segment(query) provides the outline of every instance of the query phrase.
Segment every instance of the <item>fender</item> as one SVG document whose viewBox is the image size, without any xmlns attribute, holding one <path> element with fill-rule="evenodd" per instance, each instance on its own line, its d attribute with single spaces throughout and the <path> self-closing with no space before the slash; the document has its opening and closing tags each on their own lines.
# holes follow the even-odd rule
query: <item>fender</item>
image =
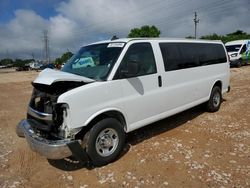
<svg viewBox="0 0 250 188">
<path fill-rule="evenodd" d="M 125 112 L 124 114 L 122 110 L 118 108 L 114 108 L 110 107 L 111 108 L 106 108 L 99 111 L 93 114 L 85 121 L 84 126 L 87 126 L 93 119 L 102 114 L 108 112 L 112 111 L 116 111 L 122 114 L 125 120 L 125 122 L 127 122 L 127 118 Z"/>
<path fill-rule="evenodd" d="M 208 97 L 210 97 L 212 90 L 216 83 L 219 82 L 221 85 L 221 92 L 223 88 L 222 87 L 222 81 L 218 79 L 216 80 L 215 80 L 211 88 L 210 87 L 210 92 Z"/>
</svg>

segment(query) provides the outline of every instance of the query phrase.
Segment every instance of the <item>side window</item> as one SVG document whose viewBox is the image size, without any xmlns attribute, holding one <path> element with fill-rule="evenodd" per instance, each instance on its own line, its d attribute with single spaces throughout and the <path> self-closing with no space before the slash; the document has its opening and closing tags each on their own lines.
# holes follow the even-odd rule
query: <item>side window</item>
<svg viewBox="0 0 250 188">
<path fill-rule="evenodd" d="M 218 44 L 215 44 L 214 50 L 216 54 L 216 59 L 215 63 L 223 63 L 227 62 L 226 52 L 225 51 L 222 45 Z"/>
<path fill-rule="evenodd" d="M 180 49 L 180 44 L 172 43 L 160 43 L 160 47 L 164 63 L 165 71 L 178 70 L 183 63 L 183 60 L 181 56 Z"/>
<path fill-rule="evenodd" d="M 196 67 L 199 66 L 199 55 L 198 57 L 197 53 L 199 49 L 199 48 L 198 44 L 192 43 L 182 43 L 180 47 L 181 53 L 183 60 L 182 64 L 179 65 L 179 67 L 180 69 Z"/>
<path fill-rule="evenodd" d="M 165 71 L 170 71 L 182 69 L 190 68 L 199 66 L 199 58 L 197 54 L 198 49 L 199 51 L 199 47 L 197 44 L 189 43 L 160 43 L 160 48 L 162 53 L 165 69 Z"/>
<path fill-rule="evenodd" d="M 223 63 L 227 62 L 226 54 L 224 49 L 222 45 L 218 44 L 200 44 L 199 51 L 198 50 L 200 64 L 201 66 L 214 64 Z"/>
<path fill-rule="evenodd" d="M 165 69 L 165 71 L 170 71 L 189 68 L 214 64 L 227 62 L 226 54 L 224 49 L 222 45 L 221 44 L 187 43 L 160 43 L 160 48 L 162 53 Z"/>
<path fill-rule="evenodd" d="M 240 54 L 244 54 L 242 53 L 246 52 L 246 45 L 245 43 L 240 52 Z"/>
<path fill-rule="evenodd" d="M 152 48 L 150 43 L 134 43 L 136 44 L 132 44 L 127 51 L 123 59 L 119 68 L 118 73 L 120 75 L 116 75 L 115 77 L 122 78 L 127 77 L 125 78 L 132 77 L 140 76 L 157 73 L 155 60 Z M 131 64 L 137 64 L 138 69 L 137 73 L 133 73 L 127 72 L 127 76 L 123 74 L 124 70 L 126 71 L 130 71 L 132 69 L 127 67 L 132 67 Z"/>
</svg>

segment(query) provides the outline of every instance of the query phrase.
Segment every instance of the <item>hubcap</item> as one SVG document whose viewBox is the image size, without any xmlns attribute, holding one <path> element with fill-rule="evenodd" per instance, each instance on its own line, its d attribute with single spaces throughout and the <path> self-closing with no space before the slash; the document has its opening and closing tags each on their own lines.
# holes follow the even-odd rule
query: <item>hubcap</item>
<svg viewBox="0 0 250 188">
<path fill-rule="evenodd" d="M 98 134 L 95 145 L 96 146 L 96 150 L 99 155 L 103 157 L 106 157 L 110 155 L 116 150 L 118 145 L 119 139 L 117 132 L 113 129 L 111 128 L 107 128 L 103 130 Z"/>
<path fill-rule="evenodd" d="M 213 97 L 213 103 L 214 107 L 218 107 L 220 103 L 220 94 L 217 92 L 216 92 Z"/>
</svg>

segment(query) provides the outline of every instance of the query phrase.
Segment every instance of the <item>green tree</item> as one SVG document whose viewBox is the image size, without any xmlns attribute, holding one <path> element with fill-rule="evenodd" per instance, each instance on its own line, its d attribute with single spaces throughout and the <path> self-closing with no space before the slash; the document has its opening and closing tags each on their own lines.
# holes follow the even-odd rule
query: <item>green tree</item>
<svg viewBox="0 0 250 188">
<path fill-rule="evenodd" d="M 129 38 L 144 37 L 159 37 L 161 32 L 160 31 L 157 27 L 153 26 L 146 25 L 144 26 L 140 27 L 142 28 L 137 28 L 131 29 L 128 35 Z"/>
<path fill-rule="evenodd" d="M 13 60 L 11 59 L 5 58 L 7 59 L 3 59 L 0 61 L 0 65 L 8 65 L 13 64 Z"/>
<path fill-rule="evenodd" d="M 184 38 L 188 39 L 194 39 L 194 37 L 192 36 L 188 36 Z"/>
<path fill-rule="evenodd" d="M 212 33 L 214 34 L 203 36 L 201 36 L 201 39 L 214 40 L 220 40 L 224 37 L 222 36 L 220 36 L 215 33 Z"/>
<path fill-rule="evenodd" d="M 224 35 L 218 35 L 215 33 L 211 35 L 202 36 L 201 39 L 214 40 L 220 40 L 225 43 L 230 41 L 239 40 L 246 39 L 250 39 L 250 34 L 247 33 L 243 31 L 239 30 L 235 31 L 235 32 Z"/>
<path fill-rule="evenodd" d="M 247 35 L 247 33 L 241 30 L 238 30 L 232 33 L 227 34 L 227 36 L 235 35 L 239 35 L 237 36 L 242 35 Z"/>
<path fill-rule="evenodd" d="M 30 63 L 35 60 L 31 59 L 23 59 L 25 60 L 21 59 L 15 59 L 15 61 L 13 63 L 14 66 L 17 67 L 21 67 Z"/>
<path fill-rule="evenodd" d="M 71 52 L 66 52 L 60 57 L 55 59 L 55 64 L 58 65 L 62 65 L 60 64 L 64 63 L 73 56 L 73 53 Z"/>
</svg>

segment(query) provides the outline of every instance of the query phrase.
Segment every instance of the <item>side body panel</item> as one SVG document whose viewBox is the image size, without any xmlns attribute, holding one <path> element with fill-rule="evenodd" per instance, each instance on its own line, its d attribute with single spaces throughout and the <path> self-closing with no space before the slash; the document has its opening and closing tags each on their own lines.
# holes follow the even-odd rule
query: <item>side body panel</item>
<svg viewBox="0 0 250 188">
<path fill-rule="evenodd" d="M 153 40 L 152 44 L 158 69 L 158 73 L 157 76 L 161 76 L 162 80 L 162 87 L 156 87 L 156 90 L 151 92 L 152 95 L 148 98 L 145 97 L 145 105 L 143 117 L 141 114 L 141 109 L 138 113 L 137 109 L 141 108 L 136 105 L 140 105 L 144 107 L 143 103 L 144 99 L 137 100 L 141 102 L 135 103 L 134 110 L 130 109 L 127 113 L 127 108 L 125 108 L 127 114 L 133 114 L 133 116 L 127 115 L 129 124 L 128 130 L 131 131 L 156 121 L 170 116 L 190 108 L 207 101 L 209 99 L 212 88 L 217 81 L 220 81 L 222 84 L 222 93 L 224 93 L 228 90 L 229 82 L 229 65 L 228 60 L 224 63 L 198 67 L 192 68 L 183 69 L 172 71 L 164 71 L 164 65 L 163 60 L 159 46 L 159 43 Z M 134 94 L 128 92 L 128 85 L 123 87 L 124 94 L 130 97 Z M 148 84 L 151 82 L 145 82 L 144 85 L 146 87 L 150 87 Z M 152 99 L 151 103 L 147 100 Z"/>
</svg>

